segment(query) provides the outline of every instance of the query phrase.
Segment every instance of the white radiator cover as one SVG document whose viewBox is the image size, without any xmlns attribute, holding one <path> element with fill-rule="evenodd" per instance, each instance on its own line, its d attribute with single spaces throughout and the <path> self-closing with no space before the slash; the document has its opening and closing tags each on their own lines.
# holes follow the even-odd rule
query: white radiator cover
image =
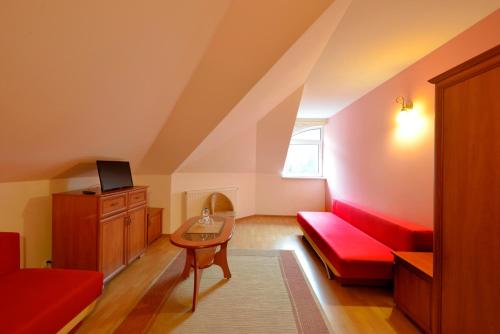
<svg viewBox="0 0 500 334">
<path fill-rule="evenodd" d="M 184 220 L 191 217 L 195 216 L 199 216 L 201 214 L 201 210 L 205 207 L 210 195 L 216 192 L 222 193 L 230 199 L 233 205 L 235 213 L 235 216 L 237 216 L 238 208 L 238 187 L 232 186 L 233 187 L 209 188 L 211 189 L 192 190 L 186 191 L 184 197 Z"/>
</svg>

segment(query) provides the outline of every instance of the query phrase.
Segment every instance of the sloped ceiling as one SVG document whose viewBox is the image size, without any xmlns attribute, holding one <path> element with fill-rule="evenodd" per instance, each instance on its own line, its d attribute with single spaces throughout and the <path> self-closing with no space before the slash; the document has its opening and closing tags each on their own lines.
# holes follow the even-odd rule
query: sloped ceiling
<svg viewBox="0 0 500 334">
<path fill-rule="evenodd" d="M 303 87 L 300 87 L 257 123 L 257 149 L 256 170 L 258 173 L 281 174 L 284 164 L 297 115 L 300 102 L 302 95 Z"/>
<path fill-rule="evenodd" d="M 298 117 L 327 118 L 339 111 L 396 74 L 500 7 L 499 0 L 425 0 L 413 1 L 385 0 L 373 1 L 353 0 L 338 27 L 332 35 L 329 42 L 306 83 Z"/>
<path fill-rule="evenodd" d="M 300 101 L 302 92 L 302 86 L 272 110 L 263 118 L 256 123 L 250 123 L 245 129 L 241 128 L 238 134 L 207 152 L 196 160 L 190 159 L 189 163 L 185 163 L 177 172 L 192 173 L 202 172 L 207 173 L 268 173 L 279 174 L 282 170 Z"/>
<path fill-rule="evenodd" d="M 166 124 L 162 129 L 138 170 L 144 173 L 173 173 L 180 165 L 203 140 L 290 47 L 330 4 L 332 0 L 292 0 L 255 0 L 249 1 L 239 0 L 232 2 L 200 63 L 177 102 Z"/>
<path fill-rule="evenodd" d="M 229 141 L 233 141 L 241 132 L 246 130 L 250 125 L 254 125 L 275 107 L 300 87 L 302 87 L 314 65 L 320 56 L 330 37 L 350 4 L 352 0 L 336 0 L 307 30 L 255 85 L 251 89 L 211 132 L 192 152 L 176 171 L 185 171 L 184 166 L 192 165 L 189 169 L 198 161 L 217 148 Z M 285 138 L 286 142 L 291 138 Z M 286 122 L 281 125 L 286 126 Z"/>
<path fill-rule="evenodd" d="M 228 9 L 231 0 L 150 1 L 88 0 L 21 1 L 7 0 L 0 3 L 0 181 L 44 179 L 60 176 L 72 176 L 66 172 L 79 164 L 100 158 L 127 159 L 135 166 L 150 147 L 206 50 L 218 25 Z"/>
<path fill-rule="evenodd" d="M 22 180 L 44 179 L 70 175 L 76 166 L 98 159 L 129 159 L 137 172 L 167 174 L 174 170 L 197 145 L 319 16 L 333 0 L 254 0 L 213 0 L 127 2 L 119 1 L 39 1 L 2 1 L 0 5 L 0 129 L 0 182 Z"/>
<path fill-rule="evenodd" d="M 191 173 L 254 173 L 256 170 L 257 128 L 255 124 L 251 124 L 250 126 L 243 130 L 234 137 L 209 151 L 203 156 L 196 160 L 191 160 L 189 164 L 184 165 L 182 169 L 176 171 L 178 172 Z"/>
<path fill-rule="evenodd" d="M 198 0 L 110 1 L 84 0 L 23 1 L 5 0 L 0 3 L 0 150 L 0 182 L 68 177 L 93 167 L 92 161 L 98 158 L 130 160 L 136 173 L 169 174 L 184 167 L 188 170 L 220 147 L 232 150 L 232 139 L 257 129 L 257 123 L 305 83 L 300 110 L 300 117 L 326 117 L 340 109 L 497 8 L 499 0 L 461 1 L 410 1 L 314 0 Z M 247 136 L 249 143 L 259 139 Z M 258 166 L 258 160 L 249 163 Z"/>
</svg>

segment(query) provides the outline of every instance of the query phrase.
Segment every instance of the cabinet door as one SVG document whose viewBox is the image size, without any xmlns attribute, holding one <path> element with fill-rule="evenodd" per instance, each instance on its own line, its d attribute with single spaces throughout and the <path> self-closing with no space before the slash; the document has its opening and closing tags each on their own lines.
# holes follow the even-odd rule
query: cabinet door
<svg viewBox="0 0 500 334">
<path fill-rule="evenodd" d="M 153 215 L 149 215 L 148 222 L 147 230 L 148 236 L 148 244 L 152 243 L 155 240 L 160 237 L 162 230 L 162 217 L 161 212 Z"/>
<path fill-rule="evenodd" d="M 106 278 L 120 270 L 126 265 L 125 256 L 125 237 L 126 215 L 125 213 L 105 220 L 100 221 L 100 269 L 103 273 L 105 278 Z"/>
<path fill-rule="evenodd" d="M 395 275 L 394 279 L 395 287 L 395 301 L 397 305 L 427 333 L 431 333 L 431 316 L 432 302 L 431 298 L 432 290 L 432 279 L 424 276 L 415 269 L 397 260 L 397 264 L 395 267 Z"/>
<path fill-rule="evenodd" d="M 146 247 L 146 208 L 147 207 L 144 206 L 131 210 L 128 213 L 129 219 L 127 229 L 127 263 L 132 261 L 143 253 Z"/>
</svg>

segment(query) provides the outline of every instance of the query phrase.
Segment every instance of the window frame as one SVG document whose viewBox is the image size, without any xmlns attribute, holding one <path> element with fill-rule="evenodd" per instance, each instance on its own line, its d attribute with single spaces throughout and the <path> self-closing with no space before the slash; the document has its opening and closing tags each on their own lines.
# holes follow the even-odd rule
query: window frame
<svg viewBox="0 0 500 334">
<path fill-rule="evenodd" d="M 323 155 L 324 129 L 324 125 L 312 125 L 314 126 L 301 127 L 293 132 L 288 146 L 287 154 L 284 165 L 281 175 L 285 178 L 323 178 Z M 318 174 L 302 174 L 286 173 L 285 169 L 287 165 L 288 153 L 291 145 L 318 145 Z M 320 140 L 304 139 L 294 139 L 293 137 L 299 134 L 303 133 L 307 131 L 315 130 L 316 129 L 320 130 Z"/>
</svg>

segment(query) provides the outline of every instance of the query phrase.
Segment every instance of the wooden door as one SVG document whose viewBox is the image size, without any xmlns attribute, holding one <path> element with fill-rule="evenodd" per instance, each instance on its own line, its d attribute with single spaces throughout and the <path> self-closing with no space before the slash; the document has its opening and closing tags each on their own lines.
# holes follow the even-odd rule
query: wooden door
<svg viewBox="0 0 500 334">
<path fill-rule="evenodd" d="M 136 208 L 128 212 L 129 219 L 127 229 L 127 263 L 131 262 L 143 253 L 146 247 L 146 206 L 141 206 L 143 207 Z"/>
<path fill-rule="evenodd" d="M 436 192 L 435 225 L 436 229 L 435 268 L 436 323 L 434 328 L 436 333 L 498 333 L 500 329 L 500 317 L 497 309 L 500 298 L 500 47 L 470 61 L 459 68 L 451 71 L 450 75 L 435 79 L 437 83 L 436 98 Z"/>
<path fill-rule="evenodd" d="M 100 221 L 100 271 L 103 272 L 105 279 L 120 271 L 126 265 L 125 250 L 125 230 L 127 215 L 125 213 Z"/>
</svg>

